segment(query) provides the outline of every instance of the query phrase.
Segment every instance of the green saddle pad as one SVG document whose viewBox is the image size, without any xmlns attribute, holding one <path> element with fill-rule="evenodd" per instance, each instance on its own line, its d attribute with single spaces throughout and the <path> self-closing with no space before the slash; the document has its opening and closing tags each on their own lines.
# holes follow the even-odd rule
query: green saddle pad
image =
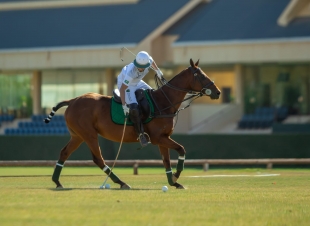
<svg viewBox="0 0 310 226">
<path fill-rule="evenodd" d="M 117 124 L 123 125 L 125 120 L 125 117 L 124 112 L 122 106 L 122 104 L 118 103 L 114 100 L 114 97 L 112 97 L 111 106 L 111 117 L 113 122 Z M 151 115 L 154 115 L 154 107 L 152 102 L 146 90 L 144 90 L 145 95 L 150 106 L 151 112 L 150 116 Z M 143 120 L 143 124 L 145 124 L 151 121 L 152 119 L 152 117 L 148 117 L 144 122 Z M 130 118 L 128 118 L 126 125 L 133 125 L 133 124 L 130 120 Z"/>
</svg>

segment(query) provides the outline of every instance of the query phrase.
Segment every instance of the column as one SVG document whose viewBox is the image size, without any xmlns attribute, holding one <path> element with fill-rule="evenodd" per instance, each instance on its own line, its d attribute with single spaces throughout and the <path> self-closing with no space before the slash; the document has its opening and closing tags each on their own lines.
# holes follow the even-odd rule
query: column
<svg viewBox="0 0 310 226">
<path fill-rule="evenodd" d="M 242 74 L 243 70 L 242 65 L 238 64 L 237 63 L 234 67 L 235 79 L 235 85 L 234 83 L 235 89 L 235 103 L 240 105 L 243 109 L 244 106 L 243 99 L 243 85 Z"/>
<path fill-rule="evenodd" d="M 105 71 L 105 81 L 107 89 L 106 91 L 106 95 L 111 96 L 114 88 L 114 86 L 116 83 L 116 79 L 114 73 L 116 72 L 113 69 L 109 68 L 108 67 Z"/>
<path fill-rule="evenodd" d="M 42 75 L 41 71 L 35 71 L 33 72 L 32 81 L 32 87 L 33 85 L 32 94 L 33 104 L 32 111 L 33 109 L 33 114 L 40 114 L 42 113 L 41 104 L 41 89 L 42 79 Z"/>
</svg>

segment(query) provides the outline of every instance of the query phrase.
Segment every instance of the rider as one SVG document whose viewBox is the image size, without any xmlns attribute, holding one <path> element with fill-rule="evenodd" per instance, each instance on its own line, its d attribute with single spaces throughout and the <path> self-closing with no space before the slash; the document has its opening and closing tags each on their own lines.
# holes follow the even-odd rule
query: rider
<svg viewBox="0 0 310 226">
<path fill-rule="evenodd" d="M 140 116 L 138 105 L 135 95 L 135 91 L 140 88 L 145 89 L 152 89 L 149 85 L 142 80 L 147 73 L 149 72 L 149 68 L 152 67 L 156 72 L 158 77 L 162 78 L 163 74 L 156 64 L 152 57 L 148 53 L 144 51 L 140 51 L 136 56 L 135 60 L 131 63 L 123 67 L 121 72 L 117 78 L 117 85 L 120 92 L 120 96 L 122 101 L 123 110 L 125 115 L 129 114 L 130 118 L 134 125 L 134 128 L 138 136 L 141 146 L 144 147 L 149 143 L 144 134 L 143 125 L 141 121 Z"/>
</svg>

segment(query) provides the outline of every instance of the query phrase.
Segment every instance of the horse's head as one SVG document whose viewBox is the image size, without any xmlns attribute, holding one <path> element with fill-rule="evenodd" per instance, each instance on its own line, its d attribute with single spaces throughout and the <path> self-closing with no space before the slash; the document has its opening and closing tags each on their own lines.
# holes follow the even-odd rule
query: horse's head
<svg viewBox="0 0 310 226">
<path fill-rule="evenodd" d="M 211 81 L 209 77 L 198 67 L 199 61 L 199 60 L 194 64 L 193 60 L 191 59 L 190 58 L 190 63 L 191 67 L 188 68 L 191 73 L 193 74 L 194 78 L 194 82 L 192 82 L 191 88 L 195 91 L 199 92 L 203 95 L 209 96 L 212 99 L 219 99 L 221 92 L 217 86 L 215 85 L 213 81 Z"/>
</svg>

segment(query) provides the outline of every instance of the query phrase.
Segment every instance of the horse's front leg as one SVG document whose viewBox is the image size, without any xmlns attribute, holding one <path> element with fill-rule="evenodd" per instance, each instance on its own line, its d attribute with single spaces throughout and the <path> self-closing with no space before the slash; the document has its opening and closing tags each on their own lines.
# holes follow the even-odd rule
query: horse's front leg
<svg viewBox="0 0 310 226">
<path fill-rule="evenodd" d="M 169 148 L 159 145 L 160 152 L 162 157 L 164 166 L 166 170 L 166 173 L 168 181 L 171 186 L 175 186 L 178 189 L 184 189 L 184 188 L 181 184 L 177 183 L 177 181 L 180 175 L 184 168 L 185 150 L 181 156 L 179 152 L 179 157 L 177 167 L 177 172 L 173 173 L 172 174 L 172 169 L 171 165 L 170 158 Z M 182 146 L 183 150 L 185 149 Z"/>
</svg>

